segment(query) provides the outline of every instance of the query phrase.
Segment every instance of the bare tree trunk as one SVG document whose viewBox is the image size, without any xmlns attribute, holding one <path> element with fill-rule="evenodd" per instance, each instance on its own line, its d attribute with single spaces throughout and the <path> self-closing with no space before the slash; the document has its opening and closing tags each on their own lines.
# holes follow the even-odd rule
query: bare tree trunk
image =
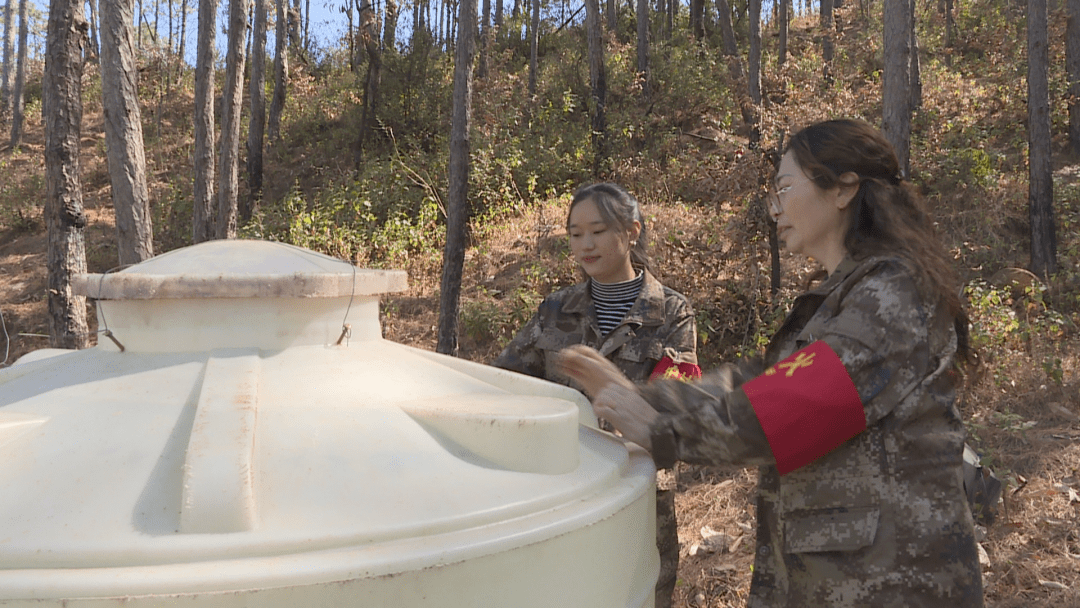
<svg viewBox="0 0 1080 608">
<path fill-rule="evenodd" d="M 833 79 L 832 72 L 832 64 L 834 56 L 834 34 L 833 11 L 833 0 L 820 0 L 820 23 L 822 39 L 823 76 L 826 83 L 831 84 Z"/>
<path fill-rule="evenodd" d="M 504 9 L 503 0 L 496 0 L 495 6 L 494 21 L 495 30 L 493 39 L 498 42 L 501 38 L 503 27 L 503 17 Z"/>
<path fill-rule="evenodd" d="M 608 30 L 614 34 L 616 32 L 617 22 L 617 4 L 615 0 L 607 0 L 606 13 Z"/>
<path fill-rule="evenodd" d="M 649 83 L 648 55 L 649 49 L 649 5 L 648 0 L 637 0 L 636 12 L 637 26 L 637 66 L 638 76 L 641 80 L 642 86 L 642 94 L 644 99 L 648 99 L 651 93 Z"/>
<path fill-rule="evenodd" d="M 698 40 L 703 39 L 705 34 L 704 25 L 704 0 L 690 0 L 690 20 L 689 24 L 692 35 Z"/>
<path fill-rule="evenodd" d="M 215 233 L 218 239 L 234 239 L 237 231 L 240 116 L 243 95 L 244 55 L 244 45 L 247 29 L 248 0 L 230 0 L 230 5 L 225 78 L 223 88 L 222 102 L 223 106 L 218 176 L 218 216 Z"/>
<path fill-rule="evenodd" d="M 531 4 L 532 12 L 529 29 L 530 51 L 530 64 L 528 90 L 530 97 L 535 96 L 537 88 L 538 52 L 538 37 L 540 0 L 532 0 Z"/>
<path fill-rule="evenodd" d="M 910 4 L 910 37 L 909 46 L 911 54 L 909 69 L 909 79 L 911 98 L 910 103 L 913 111 L 922 106 L 922 90 L 920 56 L 918 40 L 916 33 L 916 19 L 915 14 L 916 0 L 908 0 Z"/>
<path fill-rule="evenodd" d="M 178 58 L 176 79 L 178 83 L 186 60 L 185 55 L 186 26 L 187 18 L 187 0 L 182 0 L 180 11 L 180 25 Z"/>
<path fill-rule="evenodd" d="M 143 30 L 142 26 L 143 14 L 143 9 L 142 0 L 137 0 L 137 13 L 135 16 L 135 26 L 137 30 L 137 46 L 141 49 L 143 48 L 142 39 L 142 34 Z"/>
<path fill-rule="evenodd" d="M 491 43 L 490 39 L 491 29 L 490 23 L 491 13 L 491 0 L 483 0 L 482 9 L 482 15 L 480 35 L 480 46 L 479 59 L 476 77 L 482 79 L 487 78 L 489 55 Z"/>
<path fill-rule="evenodd" d="M 1051 153 L 1051 127 L 1049 111 L 1047 9 L 1046 0 L 1028 0 L 1027 20 L 1029 153 L 1029 196 L 1031 231 L 1031 271 L 1044 279 L 1057 272 L 1056 249 L 1056 234 L 1053 203 L 1053 191 Z"/>
<path fill-rule="evenodd" d="M 1066 43 L 1066 69 L 1069 86 L 1068 91 L 1069 136 L 1070 146 L 1074 154 L 1080 155 L 1080 0 L 1067 0 Z"/>
<path fill-rule="evenodd" d="M 100 50 L 98 30 L 97 24 L 98 20 L 97 15 L 97 0 L 88 0 L 89 8 L 89 22 L 90 32 L 89 47 L 93 57 L 100 57 Z"/>
<path fill-rule="evenodd" d="M 3 49 L 3 59 L 2 75 L 0 75 L 0 124 L 4 121 L 11 111 L 12 100 L 14 35 L 13 18 L 15 12 L 13 0 L 6 0 L 4 14 Z"/>
<path fill-rule="evenodd" d="M 440 309 L 437 352 L 456 356 L 458 349 L 458 321 L 462 274 L 470 210 L 468 195 L 468 185 L 470 169 L 470 145 L 469 134 L 471 118 L 472 64 L 475 52 L 476 8 L 475 0 L 461 0 L 458 19 L 459 29 L 455 59 L 453 102 L 453 115 L 450 140 L 446 242 L 440 296 Z"/>
<path fill-rule="evenodd" d="M 198 243 L 213 239 L 215 234 L 214 225 L 215 139 L 214 90 L 214 59 L 217 0 L 199 0 L 198 21 L 197 58 L 195 69 L 194 150 L 194 178 L 193 201 L 194 208 L 193 229 L 193 242 Z"/>
<path fill-rule="evenodd" d="M 10 136 L 10 147 L 15 148 L 20 145 L 23 132 L 24 114 L 25 109 L 24 98 L 26 76 L 27 44 L 29 21 L 27 13 L 27 0 L 20 0 L 19 7 L 19 32 L 18 53 L 15 77 L 15 84 L 12 96 L 12 120 Z M 85 28 L 85 21 L 80 8 L 79 15 L 82 23 Z M 82 48 L 82 44 L 80 40 L 80 53 Z"/>
<path fill-rule="evenodd" d="M 394 51 L 396 44 L 396 33 L 399 14 L 399 8 L 396 0 L 387 0 L 386 5 L 384 21 L 383 38 L 383 48 L 388 51 Z"/>
<path fill-rule="evenodd" d="M 363 153 L 374 132 L 378 108 L 378 96 L 381 79 L 381 53 L 379 47 L 379 27 L 378 16 L 369 6 L 365 6 L 360 12 L 360 37 L 368 56 L 368 68 L 365 80 L 359 140 L 357 144 L 356 167 L 358 172 L 363 162 Z"/>
<path fill-rule="evenodd" d="M 247 166 L 249 186 L 249 195 L 240 210 L 240 218 L 245 223 L 249 220 L 261 197 L 263 177 L 263 158 L 264 132 L 266 120 L 265 79 L 267 0 L 255 0 L 254 5 L 253 36 L 253 48 L 251 56 L 251 71 L 249 87 L 250 108 L 249 125 L 247 144 Z"/>
<path fill-rule="evenodd" d="M 122 265 L 138 263 L 153 256 L 153 234 L 146 180 L 141 115 L 138 98 L 138 74 L 134 56 L 132 22 L 134 7 L 131 0 L 107 0 L 103 3 L 101 29 L 102 43 L 101 66 L 102 94 L 108 162 L 117 230 L 119 261 Z"/>
<path fill-rule="evenodd" d="M 286 42 L 287 37 L 286 28 L 286 0 L 277 0 L 277 20 L 275 34 L 275 86 L 268 119 L 268 138 L 273 143 L 280 141 L 280 120 L 286 100 L 286 93 L 288 81 L 288 48 Z"/>
<path fill-rule="evenodd" d="M 910 139 L 910 92 L 908 79 L 910 75 L 910 32 L 908 24 L 909 8 L 907 0 L 884 2 L 884 51 L 883 98 L 883 130 L 886 137 L 893 146 L 898 156 L 902 173 L 905 178 L 910 175 L 909 155 Z"/>
<path fill-rule="evenodd" d="M 778 66 L 782 66 L 786 61 L 788 50 L 789 8 L 789 0 L 775 0 L 778 4 L 778 26 L 779 32 L 778 55 Z"/>
<path fill-rule="evenodd" d="M 954 45 L 954 32 L 955 28 L 954 17 L 954 0 L 945 0 L 946 34 L 946 40 L 945 44 L 947 48 L 952 48 Z M 946 57 L 950 65 L 951 63 L 951 54 L 947 54 Z"/>
<path fill-rule="evenodd" d="M 753 108 L 752 120 L 750 126 L 749 142 L 753 146 L 760 142 L 760 129 L 759 118 L 762 99 L 761 86 L 761 30 L 760 26 L 761 0 L 748 0 L 750 49 L 748 60 L 748 92 Z"/>
<path fill-rule="evenodd" d="M 88 27 L 83 14 L 82 0 L 54 0 L 50 4 L 46 43 L 46 62 L 43 80 L 43 117 L 45 121 L 46 207 L 45 213 L 49 240 L 48 259 L 48 301 L 50 328 L 50 346 L 60 348 L 83 348 L 89 345 L 85 297 L 75 295 L 71 288 L 72 275 L 86 272 L 84 230 L 87 223 L 83 208 L 79 155 L 82 116 L 81 85 L 83 51 Z"/>
<path fill-rule="evenodd" d="M 731 19 L 731 9 L 727 0 L 716 0 L 716 6 L 718 13 L 718 20 L 720 25 L 724 54 L 730 57 L 738 57 L 739 53 Z"/>
<path fill-rule="evenodd" d="M 310 17 L 310 0 L 305 0 L 305 5 L 303 19 L 303 48 L 305 52 L 305 57 L 310 51 L 310 39 L 309 35 Z"/>
<path fill-rule="evenodd" d="M 594 153 L 593 174 L 598 175 L 605 163 L 607 155 L 606 144 L 606 69 L 603 51 L 603 41 L 600 23 L 598 0 L 585 0 L 590 78 L 590 88 L 592 101 L 591 122 Z"/>
</svg>

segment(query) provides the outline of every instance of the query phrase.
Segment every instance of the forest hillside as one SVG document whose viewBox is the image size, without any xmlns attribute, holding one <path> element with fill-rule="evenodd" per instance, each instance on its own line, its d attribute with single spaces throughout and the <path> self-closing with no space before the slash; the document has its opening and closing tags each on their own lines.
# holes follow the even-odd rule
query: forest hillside
<svg viewBox="0 0 1080 608">
<path fill-rule="evenodd" d="M 660 278 L 689 298 L 696 311 L 702 367 L 760 351 L 815 268 L 804 260 L 782 255 L 780 288 L 774 292 L 763 194 L 782 135 L 817 119 L 854 116 L 882 125 L 883 35 L 881 2 L 847 0 L 836 10 L 829 30 L 797 0 L 781 65 L 776 18 L 767 19 L 762 34 L 761 102 L 747 115 L 747 8 L 742 1 L 731 5 L 739 58 L 725 56 L 717 14 L 707 11 L 702 36 L 694 36 L 684 9 L 667 31 L 656 18 L 646 81 L 637 73 L 636 21 L 628 5 L 617 7 L 616 28 L 603 31 L 607 78 L 606 157 L 595 161 L 586 33 L 574 6 L 546 7 L 538 39 L 535 94 L 529 92 L 529 49 L 523 16 L 512 16 L 487 49 L 486 74 L 473 80 L 469 233 L 462 284 L 459 356 L 490 363 L 547 293 L 578 280 L 563 227 L 569 195 L 582 183 L 601 179 L 621 182 L 642 201 Z M 1049 84 L 1058 271 L 1043 281 L 1030 273 L 1025 5 L 1011 0 L 968 0 L 957 4 L 947 33 L 944 2 L 916 2 L 921 97 L 911 116 L 911 178 L 926 197 L 963 281 L 981 363 L 968 377 L 961 404 L 972 443 L 1006 485 L 998 520 L 980 536 L 988 607 L 1080 606 L 1080 158 L 1069 150 L 1065 52 L 1066 2 L 1049 3 Z M 382 302 L 385 337 L 424 349 L 435 349 L 445 227 L 453 54 L 439 38 L 420 33 L 387 49 L 381 59 L 381 101 L 373 128 L 360 143 L 369 59 L 350 43 L 294 55 L 280 138 L 266 145 L 264 187 L 238 237 L 284 241 L 371 267 L 407 269 L 411 288 Z M 0 150 L 0 360 L 6 366 L 28 351 L 48 346 L 42 65 L 27 72 L 25 133 L 19 146 Z M 676 606 L 742 607 L 749 587 L 756 470 L 681 465 L 659 483 L 677 489 L 681 560 Z M 194 73 L 164 49 L 147 47 L 138 52 L 140 100 L 155 253 L 192 244 Z M 101 272 L 118 266 L 117 237 L 107 162 L 100 71 L 89 61 L 82 79 L 84 109 L 80 155 L 88 271 Z M 827 70 L 822 41 L 834 42 Z"/>
</svg>

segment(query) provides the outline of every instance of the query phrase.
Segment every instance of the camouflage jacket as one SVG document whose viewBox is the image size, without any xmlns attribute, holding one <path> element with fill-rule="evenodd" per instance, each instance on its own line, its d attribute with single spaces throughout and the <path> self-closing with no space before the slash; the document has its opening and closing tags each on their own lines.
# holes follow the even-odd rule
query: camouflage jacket
<svg viewBox="0 0 1080 608">
<path fill-rule="evenodd" d="M 641 292 L 622 322 L 606 336 L 601 336 L 588 281 L 558 291 L 545 298 L 534 315 L 496 359 L 492 365 L 571 386 L 571 380 L 557 371 L 554 365 L 554 355 L 563 348 L 576 344 L 591 346 L 616 364 L 633 382 L 646 382 L 656 365 L 665 355 L 677 363 L 696 363 L 696 324 L 692 308 L 684 296 L 662 284 L 646 270 Z"/>
<path fill-rule="evenodd" d="M 866 419 L 866 429 L 805 466 L 780 476 L 765 433 L 745 392 L 739 386 L 765 367 L 727 366 L 709 373 L 696 383 L 658 381 L 641 388 L 643 396 L 663 414 L 652 428 L 653 452 L 659 467 L 674 459 L 695 462 L 758 465 L 757 546 L 748 607 L 946 606 L 966 608 L 983 606 L 980 571 L 971 515 L 964 495 L 961 464 L 965 432 L 955 402 L 954 359 L 958 348 L 951 318 L 920 297 L 912 274 L 903 260 L 874 258 L 858 262 L 846 258 L 826 281 L 797 299 L 789 316 L 768 347 L 764 363 L 768 367 L 815 341 L 822 340 L 838 355 L 859 396 Z"/>
</svg>

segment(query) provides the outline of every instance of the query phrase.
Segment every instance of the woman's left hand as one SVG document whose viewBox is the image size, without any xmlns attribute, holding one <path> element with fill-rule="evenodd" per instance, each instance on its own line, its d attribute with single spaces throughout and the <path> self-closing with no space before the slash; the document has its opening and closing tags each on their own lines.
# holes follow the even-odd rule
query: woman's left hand
<svg viewBox="0 0 1080 608">
<path fill-rule="evenodd" d="M 560 352 L 559 364 L 562 371 L 582 385 L 591 398 L 595 414 L 611 423 L 625 438 L 651 451 L 651 426 L 659 416 L 658 412 L 640 396 L 634 384 L 610 361 L 591 348 L 575 344 Z"/>
</svg>

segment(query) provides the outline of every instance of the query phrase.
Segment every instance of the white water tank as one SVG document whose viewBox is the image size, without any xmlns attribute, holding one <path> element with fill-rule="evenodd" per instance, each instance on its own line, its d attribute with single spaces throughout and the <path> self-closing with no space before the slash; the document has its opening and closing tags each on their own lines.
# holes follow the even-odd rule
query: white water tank
<svg viewBox="0 0 1080 608">
<path fill-rule="evenodd" d="M 654 541 L 654 468 L 646 453 L 596 429 L 589 403 L 576 391 L 536 379 L 382 340 L 378 314 L 378 294 L 406 289 L 406 276 L 400 271 L 365 270 L 307 250 L 268 242 L 215 241 L 168 253 L 113 274 L 80 276 L 75 289 L 98 300 L 100 326 L 115 338 L 100 337 L 97 347 L 81 351 L 39 351 L 0 371 L 0 606 L 443 607 L 651 607 L 659 563 Z"/>
</svg>

